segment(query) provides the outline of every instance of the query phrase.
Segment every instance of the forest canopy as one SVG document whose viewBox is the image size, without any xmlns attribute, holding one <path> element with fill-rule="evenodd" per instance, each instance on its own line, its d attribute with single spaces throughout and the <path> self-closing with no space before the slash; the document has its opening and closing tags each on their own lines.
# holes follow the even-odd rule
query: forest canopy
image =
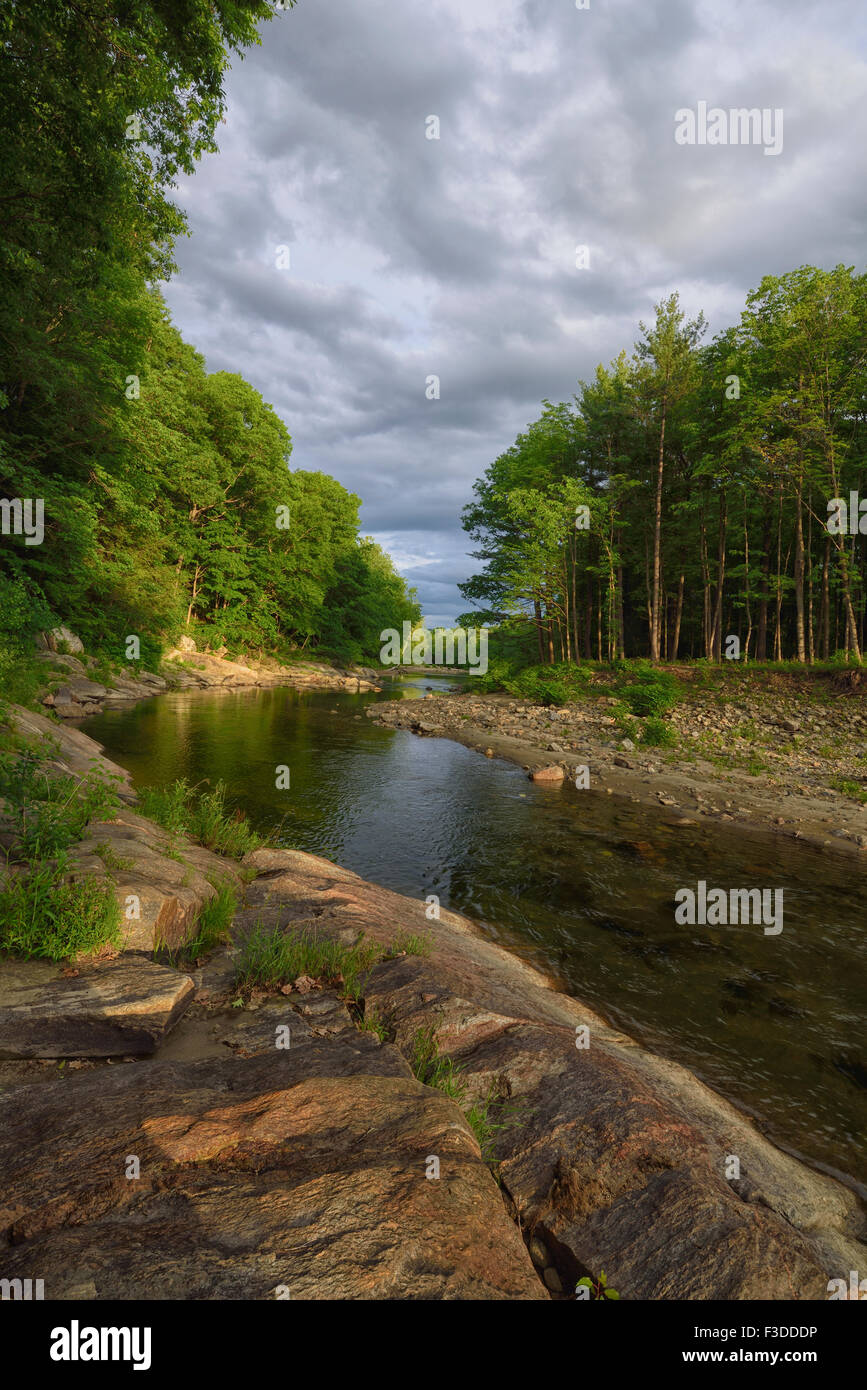
<svg viewBox="0 0 867 1390">
<path fill-rule="evenodd" d="M 462 518 L 484 568 L 460 587 L 474 608 L 459 621 L 497 624 L 528 631 L 528 658 L 541 663 L 648 656 L 653 660 L 744 658 L 809 662 L 835 658 L 860 662 L 864 651 L 867 580 L 867 277 L 841 265 L 829 271 L 806 266 L 780 276 L 767 276 L 748 298 L 739 323 L 704 345 L 704 317 L 688 322 L 675 293 L 657 306 L 654 323 L 642 325 L 631 357 L 625 350 L 567 403 L 543 402 L 543 414 L 485 471 Z"/>
<path fill-rule="evenodd" d="M 158 287 L 173 272 L 172 243 L 187 227 L 170 194 L 178 172 L 192 173 L 202 152 L 216 149 L 215 133 L 224 109 L 223 77 L 231 55 L 258 41 L 257 24 L 273 15 L 271 4 L 236 0 L 47 0 L 39 5 L 3 1 L 0 11 L 0 265 L 0 498 L 42 501 L 45 537 L 33 544 L 5 514 L 0 546 L 0 671 L 28 649 L 36 632 L 62 622 L 74 627 L 90 648 L 123 661 L 125 637 L 139 635 L 143 659 L 156 661 L 163 645 L 184 631 L 231 650 L 323 647 L 344 659 L 376 658 L 380 629 L 420 617 L 419 606 L 380 548 L 359 534 L 359 499 L 326 474 L 290 470 L 290 433 L 275 412 L 239 374 L 206 371 L 203 359 L 172 326 Z"/>
</svg>

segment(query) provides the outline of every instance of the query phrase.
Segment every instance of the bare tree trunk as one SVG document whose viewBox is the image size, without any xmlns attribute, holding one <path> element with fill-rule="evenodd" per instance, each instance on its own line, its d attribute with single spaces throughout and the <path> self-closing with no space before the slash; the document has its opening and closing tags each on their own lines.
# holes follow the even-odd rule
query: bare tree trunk
<svg viewBox="0 0 867 1390">
<path fill-rule="evenodd" d="M 820 612 L 819 622 L 820 630 L 821 657 L 823 661 L 828 661 L 830 653 L 830 593 L 829 580 L 831 535 L 826 532 L 824 544 L 821 587 Z"/>
<path fill-rule="evenodd" d="M 661 532 L 662 498 L 664 467 L 664 446 L 667 398 L 664 391 L 661 402 L 661 416 L 655 508 L 653 570 L 651 628 L 651 660 L 655 662 L 659 659 L 659 633 L 660 629 L 659 616 L 660 578 L 661 558 Z"/>
<path fill-rule="evenodd" d="M 711 619 L 710 588 L 706 528 L 703 508 L 700 514 L 700 556 L 703 591 L 703 639 L 704 653 L 707 660 L 711 658 Z"/>
<path fill-rule="evenodd" d="M 681 572 L 678 582 L 678 586 L 675 616 L 671 640 L 669 648 L 669 661 L 677 662 L 683 609 L 685 574 Z"/>
<path fill-rule="evenodd" d="M 745 566 L 745 588 L 744 597 L 747 628 L 743 651 L 744 662 L 749 662 L 749 647 L 752 634 L 752 620 L 750 578 L 750 560 L 748 514 L 745 499 L 744 504 L 744 544 Z"/>
<path fill-rule="evenodd" d="M 767 644 L 770 566 L 771 522 L 770 506 L 766 504 L 763 520 L 761 568 L 758 626 L 756 648 L 756 660 L 762 662 L 767 661 Z"/>
<path fill-rule="evenodd" d="M 794 575 L 796 610 L 796 630 L 797 660 L 802 664 L 806 662 L 804 591 L 804 547 L 802 505 L 802 474 L 798 479 L 796 501 Z"/>
<path fill-rule="evenodd" d="M 812 488 L 808 494 L 808 529 L 806 550 L 807 554 L 807 622 L 808 660 L 811 665 L 815 662 L 814 603 L 814 596 L 812 538 L 812 526 L 813 522 L 812 505 Z"/>
<path fill-rule="evenodd" d="M 727 502 L 727 494 L 723 493 L 720 499 L 720 506 L 718 540 L 718 575 L 709 654 L 713 660 L 721 661 L 722 631 L 722 613 L 726 566 Z"/>
</svg>

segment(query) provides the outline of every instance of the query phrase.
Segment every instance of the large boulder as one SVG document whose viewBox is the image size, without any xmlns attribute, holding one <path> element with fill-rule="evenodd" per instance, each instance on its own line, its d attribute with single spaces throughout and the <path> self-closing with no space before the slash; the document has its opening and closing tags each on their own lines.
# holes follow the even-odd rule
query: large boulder
<svg viewBox="0 0 867 1390">
<path fill-rule="evenodd" d="M 40 1277 L 49 1299 L 534 1300 L 547 1298 L 466 1121 L 452 1100 L 417 1083 L 397 1049 L 356 1033 L 240 1060 L 135 1064 L 83 1073 L 64 1081 L 21 1086 L 0 1097 L 0 1264 L 5 1278 Z M 439 1159 L 439 1177 L 428 1177 L 431 1155 Z"/>
</svg>

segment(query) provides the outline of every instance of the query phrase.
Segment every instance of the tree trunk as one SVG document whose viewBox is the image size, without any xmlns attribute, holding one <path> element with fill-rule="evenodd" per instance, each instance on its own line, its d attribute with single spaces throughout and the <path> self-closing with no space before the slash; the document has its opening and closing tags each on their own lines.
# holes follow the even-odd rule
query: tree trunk
<svg viewBox="0 0 867 1390">
<path fill-rule="evenodd" d="M 664 440 L 665 434 L 667 397 L 664 391 L 661 402 L 661 416 L 655 509 L 653 569 L 651 628 L 651 660 L 657 662 L 659 657 L 659 602 L 660 592 L 662 494 L 664 471 Z"/>
<path fill-rule="evenodd" d="M 677 662 L 683 607 L 685 576 L 682 571 L 679 577 L 675 616 L 669 652 L 669 661 Z"/>
</svg>

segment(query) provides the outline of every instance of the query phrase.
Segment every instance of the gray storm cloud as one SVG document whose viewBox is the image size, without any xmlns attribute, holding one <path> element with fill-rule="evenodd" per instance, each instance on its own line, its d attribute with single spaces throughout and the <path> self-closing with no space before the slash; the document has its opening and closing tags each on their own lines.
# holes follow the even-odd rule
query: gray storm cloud
<svg viewBox="0 0 867 1390">
<path fill-rule="evenodd" d="M 179 328 L 206 356 L 209 369 L 239 370 L 283 416 L 294 439 L 293 466 L 329 472 L 363 498 L 362 529 L 387 545 L 419 592 L 429 621 L 449 621 L 466 606 L 455 585 L 475 569 L 458 516 L 476 477 L 539 412 L 541 398 L 568 399 L 597 366 L 630 345 L 657 298 L 677 287 L 689 312 L 704 308 L 714 333 L 737 318 L 745 293 L 763 277 L 805 263 L 864 265 L 867 11 L 860 0 L 739 4 L 592 0 L 586 11 L 567 3 L 445 0 L 433 7 L 416 0 L 301 0 L 262 28 L 262 45 L 232 67 L 220 147 L 178 191 L 193 234 L 178 245 L 179 273 L 165 292 Z M 682 146 L 674 140 L 675 112 L 701 101 L 720 107 L 783 108 L 786 145 L 778 158 L 764 159 L 761 148 Z M 426 400 L 425 381 L 433 373 L 441 380 L 440 400 Z M 575 246 L 589 246 L 590 269 L 575 268 Z M 426 117 L 439 117 L 440 140 L 425 139 Z M 276 266 L 279 245 L 289 246 L 290 268 Z"/>
</svg>

